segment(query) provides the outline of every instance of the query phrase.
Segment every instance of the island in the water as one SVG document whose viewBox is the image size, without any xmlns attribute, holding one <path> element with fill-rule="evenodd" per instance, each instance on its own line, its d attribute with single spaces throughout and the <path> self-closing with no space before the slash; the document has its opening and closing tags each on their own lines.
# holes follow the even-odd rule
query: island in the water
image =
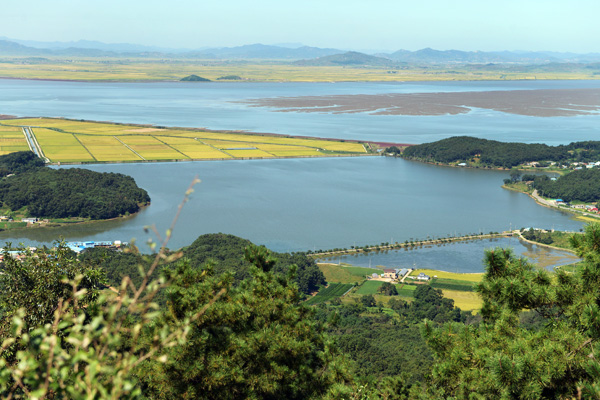
<svg viewBox="0 0 600 400">
<path fill-rule="evenodd" d="M 147 192 L 137 186 L 133 178 L 119 173 L 101 173 L 79 168 L 55 169 L 46 167 L 43 161 L 31 151 L 21 151 L 0 156 L 0 229 L 10 229 L 26 227 L 55 226 L 60 224 L 110 219 L 126 216 L 138 212 L 140 208 L 150 203 L 150 198 Z"/>
</svg>

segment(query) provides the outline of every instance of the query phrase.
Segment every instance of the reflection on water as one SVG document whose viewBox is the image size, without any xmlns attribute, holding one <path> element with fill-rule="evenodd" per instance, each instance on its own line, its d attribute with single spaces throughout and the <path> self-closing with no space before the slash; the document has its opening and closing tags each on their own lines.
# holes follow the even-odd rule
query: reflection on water
<svg viewBox="0 0 600 400">
<path fill-rule="evenodd" d="M 579 260 L 576 256 L 569 252 L 523 242 L 515 238 L 496 238 L 488 239 L 419 246 L 397 250 L 390 250 L 328 258 L 319 260 L 326 262 L 341 262 L 363 267 L 385 266 L 391 268 L 423 268 L 462 273 L 471 273 L 484 272 L 483 258 L 485 249 L 492 249 L 497 247 L 512 248 L 516 255 L 525 257 L 535 264 L 545 268 L 553 269 L 557 266 L 569 264 Z"/>
</svg>

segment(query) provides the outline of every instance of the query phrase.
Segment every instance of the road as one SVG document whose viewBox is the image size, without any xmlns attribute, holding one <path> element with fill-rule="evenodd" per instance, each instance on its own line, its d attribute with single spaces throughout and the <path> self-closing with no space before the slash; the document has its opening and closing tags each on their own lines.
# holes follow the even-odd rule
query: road
<svg viewBox="0 0 600 400">
<path fill-rule="evenodd" d="M 544 199 L 539 196 L 536 188 L 536 190 L 533 191 L 531 195 L 536 201 L 543 205 L 550 207 L 557 207 L 557 205 L 555 203 Z"/>
</svg>

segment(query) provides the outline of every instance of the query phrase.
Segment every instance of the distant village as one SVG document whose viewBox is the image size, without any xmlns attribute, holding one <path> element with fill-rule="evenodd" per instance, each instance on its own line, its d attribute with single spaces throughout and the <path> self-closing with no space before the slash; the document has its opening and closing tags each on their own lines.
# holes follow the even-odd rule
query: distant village
<svg viewBox="0 0 600 400">
<path fill-rule="evenodd" d="M 548 201 L 552 203 L 556 206 L 559 207 L 568 207 L 577 210 L 586 211 L 584 212 L 598 213 L 598 210 L 599 211 L 597 207 L 593 205 L 583 204 L 578 204 L 572 205 L 562 199 L 556 199 L 552 200 Z"/>
<path fill-rule="evenodd" d="M 374 273 L 365 277 L 369 280 L 373 280 L 396 283 L 398 282 L 401 283 L 405 282 L 405 279 L 409 279 L 423 282 L 427 282 L 432 279 L 430 276 L 423 273 L 419 273 L 417 277 L 408 275 L 414 270 L 409 268 L 405 268 L 399 269 L 384 269 L 382 274 Z"/>
<path fill-rule="evenodd" d="M 114 241 L 96 241 L 74 242 L 67 242 L 65 243 L 68 248 L 76 253 L 79 253 L 86 249 L 99 248 L 97 247 L 115 250 L 121 250 L 128 246 L 128 242 L 124 242 L 118 240 Z M 37 251 L 37 247 L 26 247 L 28 248 L 13 250 L 6 250 L 0 247 L 0 262 L 3 261 L 5 256 L 8 256 L 18 260 L 22 260 L 29 254 Z"/>
</svg>

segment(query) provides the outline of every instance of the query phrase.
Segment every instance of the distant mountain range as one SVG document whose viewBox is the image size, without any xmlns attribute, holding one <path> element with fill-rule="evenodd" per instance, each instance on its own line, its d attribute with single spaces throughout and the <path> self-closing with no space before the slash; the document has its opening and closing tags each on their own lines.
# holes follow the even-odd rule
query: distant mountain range
<svg viewBox="0 0 600 400">
<path fill-rule="evenodd" d="M 487 64 L 492 63 L 507 64 L 586 63 L 600 62 L 600 53 L 581 54 L 553 52 L 525 52 L 509 51 L 493 52 L 448 50 L 442 51 L 428 48 L 416 51 L 401 50 L 391 53 L 368 54 L 331 48 L 323 48 L 304 46 L 298 43 L 275 45 L 254 44 L 232 47 L 187 49 L 146 46 L 126 43 L 108 44 L 96 41 L 52 42 L 28 41 L 0 37 L 0 56 L 27 56 L 34 57 L 57 56 L 86 57 L 149 57 L 224 60 L 280 60 L 292 62 L 299 65 L 355 65 L 389 66 L 401 64 Z"/>
</svg>

